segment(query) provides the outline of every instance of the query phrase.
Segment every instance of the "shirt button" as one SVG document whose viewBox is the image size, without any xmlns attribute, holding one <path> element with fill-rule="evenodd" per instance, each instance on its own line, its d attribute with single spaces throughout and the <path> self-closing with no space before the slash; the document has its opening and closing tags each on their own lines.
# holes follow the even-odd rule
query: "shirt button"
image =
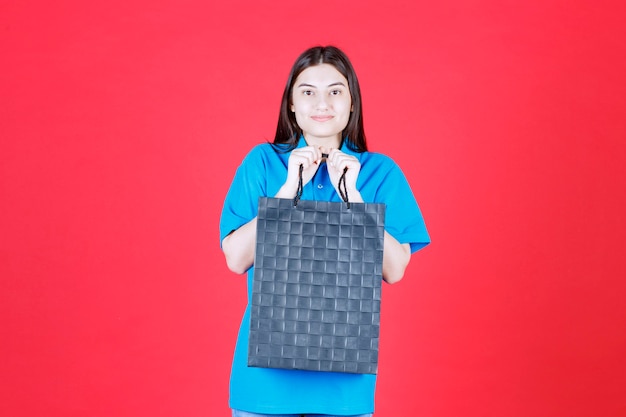
<svg viewBox="0 0 626 417">
<path fill-rule="evenodd" d="M 324 188 L 323 187 L 323 185 L 322 184 L 318 184 L 317 188 L 320 189 Z"/>
</svg>

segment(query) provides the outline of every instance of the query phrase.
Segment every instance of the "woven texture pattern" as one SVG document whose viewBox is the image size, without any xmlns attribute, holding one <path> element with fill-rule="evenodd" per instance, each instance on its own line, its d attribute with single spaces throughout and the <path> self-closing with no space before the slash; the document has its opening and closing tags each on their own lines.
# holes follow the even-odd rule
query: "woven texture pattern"
<svg viewBox="0 0 626 417">
<path fill-rule="evenodd" d="M 250 366 L 325 371 L 361 373 L 377 373 L 385 205 L 381 204 L 350 203 L 349 210 L 344 203 L 301 200 L 295 208 L 292 200 L 261 197 L 259 201 L 255 263 L 248 362 Z"/>
</svg>

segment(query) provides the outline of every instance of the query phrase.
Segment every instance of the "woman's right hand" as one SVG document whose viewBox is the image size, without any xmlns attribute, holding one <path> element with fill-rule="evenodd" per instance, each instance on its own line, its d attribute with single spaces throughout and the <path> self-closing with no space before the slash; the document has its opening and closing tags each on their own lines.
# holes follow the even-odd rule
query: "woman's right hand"
<svg viewBox="0 0 626 417">
<path fill-rule="evenodd" d="M 303 166 L 302 178 L 303 182 L 303 186 L 310 182 L 320 165 L 322 158 L 322 152 L 319 147 L 311 146 L 305 146 L 307 147 L 297 148 L 292 151 L 288 160 L 288 170 L 287 177 L 285 182 L 275 197 L 280 198 L 294 198 L 297 192 L 299 180 L 299 173 L 300 165 Z"/>
</svg>

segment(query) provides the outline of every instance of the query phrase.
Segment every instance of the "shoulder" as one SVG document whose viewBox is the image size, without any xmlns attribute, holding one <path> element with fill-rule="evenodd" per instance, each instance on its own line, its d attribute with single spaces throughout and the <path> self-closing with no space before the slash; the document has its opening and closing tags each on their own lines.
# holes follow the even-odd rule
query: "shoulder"
<svg viewBox="0 0 626 417">
<path fill-rule="evenodd" d="M 244 166 L 265 166 L 269 164 L 278 159 L 282 159 L 281 157 L 280 148 L 277 147 L 268 142 L 264 142 L 256 145 L 247 153 L 243 159 L 242 164 Z"/>
<path fill-rule="evenodd" d="M 373 170 L 380 171 L 381 174 L 387 173 L 396 170 L 400 170 L 398 164 L 390 157 L 384 154 L 373 152 L 364 152 L 360 154 L 359 159 L 361 163 L 363 169 L 368 169 Z"/>
<path fill-rule="evenodd" d="M 372 161 L 379 164 L 384 165 L 396 165 L 392 158 L 384 154 L 375 152 L 371 152 L 367 151 L 360 154 L 362 160 Z"/>
<path fill-rule="evenodd" d="M 266 142 L 262 143 L 256 145 L 252 147 L 245 157 L 243 161 L 249 160 L 253 160 L 267 158 L 268 155 L 275 153 L 275 151 L 270 143 Z"/>
<path fill-rule="evenodd" d="M 365 152 L 360 155 L 361 168 L 359 176 L 363 198 L 375 202 L 383 202 L 388 203 L 392 201 L 399 201 L 412 195 L 408 181 L 404 173 L 396 162 L 390 157 L 384 154 L 369 152 Z"/>
</svg>

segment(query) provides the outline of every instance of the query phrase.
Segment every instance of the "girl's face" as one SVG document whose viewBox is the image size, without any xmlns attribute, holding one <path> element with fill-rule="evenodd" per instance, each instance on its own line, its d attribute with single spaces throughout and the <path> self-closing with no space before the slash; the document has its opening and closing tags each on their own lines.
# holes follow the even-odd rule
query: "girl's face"
<svg viewBox="0 0 626 417">
<path fill-rule="evenodd" d="M 333 66 L 329 64 L 320 64 L 303 70 L 296 79 L 293 88 L 291 110 L 295 114 L 296 122 L 302 130 L 308 145 L 322 145 L 328 148 L 338 148 L 342 140 L 341 135 L 348 123 L 352 109 L 351 97 L 347 79 Z"/>
</svg>

